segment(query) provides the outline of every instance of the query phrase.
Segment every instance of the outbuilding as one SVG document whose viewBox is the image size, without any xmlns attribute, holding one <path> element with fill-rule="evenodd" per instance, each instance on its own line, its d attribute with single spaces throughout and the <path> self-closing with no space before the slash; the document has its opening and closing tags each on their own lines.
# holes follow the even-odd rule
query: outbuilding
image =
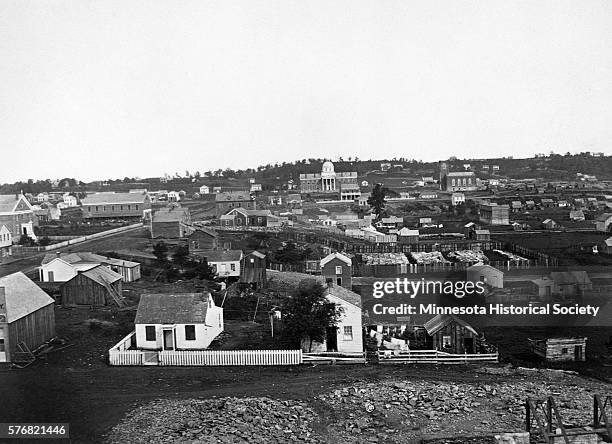
<svg viewBox="0 0 612 444">
<path fill-rule="evenodd" d="M 586 361 L 586 337 L 570 337 L 566 338 L 528 339 L 530 348 L 533 353 L 543 358 L 547 361 Z"/>
<path fill-rule="evenodd" d="M 15 362 L 24 360 L 19 356 L 24 354 L 32 356 L 29 352 L 34 350 L 55 336 L 54 300 L 31 280 L 21 272 L 13 274 L 0 278 L 0 362 Z"/>
<path fill-rule="evenodd" d="M 122 295 L 122 276 L 102 265 L 100 265 L 88 270 L 79 272 L 71 279 L 63 284 L 60 288 L 62 305 L 74 305 L 103 306 L 115 304 L 121 307 L 124 306 Z"/>
</svg>

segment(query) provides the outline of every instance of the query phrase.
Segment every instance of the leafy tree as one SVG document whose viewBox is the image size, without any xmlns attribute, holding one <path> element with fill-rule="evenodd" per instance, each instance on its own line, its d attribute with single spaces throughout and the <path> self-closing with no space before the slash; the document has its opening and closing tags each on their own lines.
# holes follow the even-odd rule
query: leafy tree
<svg viewBox="0 0 612 444">
<path fill-rule="evenodd" d="M 278 249 L 275 253 L 274 257 L 277 262 L 281 263 L 292 264 L 296 264 L 300 262 L 304 259 L 304 254 L 299 250 L 294 242 L 288 241 L 284 246 Z"/>
<path fill-rule="evenodd" d="M 24 246 L 34 246 L 37 244 L 36 243 L 30 236 L 26 235 L 22 235 L 19 240 L 18 244 Z"/>
<path fill-rule="evenodd" d="M 179 245 L 175 250 L 172 256 L 172 259 L 174 263 L 181 266 L 185 265 L 188 261 L 189 250 L 188 246 L 184 245 Z"/>
<path fill-rule="evenodd" d="M 312 350 L 312 342 L 323 342 L 326 337 L 327 328 L 336 326 L 342 314 L 342 308 L 327 299 L 325 295 L 325 287 L 313 279 L 305 279 L 300 282 L 292 297 L 287 300 L 282 307 L 283 327 L 283 334 L 287 340 L 296 345 L 301 345 L 302 341 L 309 341 L 309 351 Z"/>
<path fill-rule="evenodd" d="M 39 245 L 42 246 L 47 246 L 51 243 L 51 239 L 47 236 L 44 237 L 39 240 Z"/>
<path fill-rule="evenodd" d="M 153 253 L 156 257 L 158 261 L 163 262 L 167 261 L 167 256 L 168 248 L 166 244 L 162 241 L 161 241 L 154 245 L 153 249 Z"/>
<path fill-rule="evenodd" d="M 385 197 L 388 191 L 382 184 L 379 183 L 374 186 L 371 195 L 368 199 L 367 203 L 371 207 L 374 214 L 376 214 L 376 220 L 379 220 L 386 215 L 385 206 L 386 204 Z"/>
</svg>

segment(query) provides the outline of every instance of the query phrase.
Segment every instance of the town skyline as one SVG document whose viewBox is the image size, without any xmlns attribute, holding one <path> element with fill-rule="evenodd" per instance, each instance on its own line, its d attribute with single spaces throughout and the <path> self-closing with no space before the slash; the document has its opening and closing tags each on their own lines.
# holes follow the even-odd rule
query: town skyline
<svg viewBox="0 0 612 444">
<path fill-rule="evenodd" d="M 156 175 L 185 168 L 181 165 L 205 165 L 205 169 L 242 168 L 305 156 L 327 158 L 355 156 L 363 158 L 406 156 L 407 151 L 427 161 L 452 157 L 527 156 L 533 152 L 600 151 L 609 153 L 612 146 L 612 83 L 611 3 L 574 1 L 533 3 L 498 1 L 458 4 L 452 1 L 371 3 L 366 1 L 338 2 L 269 2 L 255 6 L 243 0 L 223 4 L 192 2 L 171 5 L 161 1 L 122 3 L 66 0 L 47 4 L 1 2 L 0 55 L 5 63 L 0 75 L 4 98 L 0 102 L 0 138 L 12 161 L 0 164 L 0 179 L 10 181 L 25 177 L 66 176 L 80 170 L 82 178 Z"/>
</svg>

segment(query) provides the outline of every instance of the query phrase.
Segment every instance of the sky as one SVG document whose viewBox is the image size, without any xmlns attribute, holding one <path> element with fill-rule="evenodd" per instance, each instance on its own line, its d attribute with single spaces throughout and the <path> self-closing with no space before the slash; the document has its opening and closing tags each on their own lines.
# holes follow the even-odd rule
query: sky
<svg viewBox="0 0 612 444">
<path fill-rule="evenodd" d="M 364 159 L 401 157 L 435 161 L 448 158 L 529 157 L 536 153 L 595 151 L 612 155 L 612 1 L 526 0 L 366 0 L 180 0 L 174 1 L 0 0 L 0 184 L 16 180 L 73 177 L 83 180 L 151 176 L 226 168 L 243 169 L 264 164 L 310 158 L 358 157 Z"/>
</svg>

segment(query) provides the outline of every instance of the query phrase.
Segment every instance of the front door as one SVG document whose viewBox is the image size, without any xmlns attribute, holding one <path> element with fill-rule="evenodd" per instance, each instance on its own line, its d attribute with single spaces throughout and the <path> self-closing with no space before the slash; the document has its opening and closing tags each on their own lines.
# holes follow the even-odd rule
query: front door
<svg viewBox="0 0 612 444">
<path fill-rule="evenodd" d="M 473 354 L 474 352 L 474 338 L 464 338 L 464 347 L 465 353 L 469 354 Z"/>
<path fill-rule="evenodd" d="M 173 330 L 163 330 L 163 334 L 164 350 L 174 350 L 174 339 Z"/>
<path fill-rule="evenodd" d="M 326 333 L 326 339 L 327 351 L 329 352 L 333 352 L 337 351 L 337 328 L 335 327 L 328 327 Z"/>
</svg>

